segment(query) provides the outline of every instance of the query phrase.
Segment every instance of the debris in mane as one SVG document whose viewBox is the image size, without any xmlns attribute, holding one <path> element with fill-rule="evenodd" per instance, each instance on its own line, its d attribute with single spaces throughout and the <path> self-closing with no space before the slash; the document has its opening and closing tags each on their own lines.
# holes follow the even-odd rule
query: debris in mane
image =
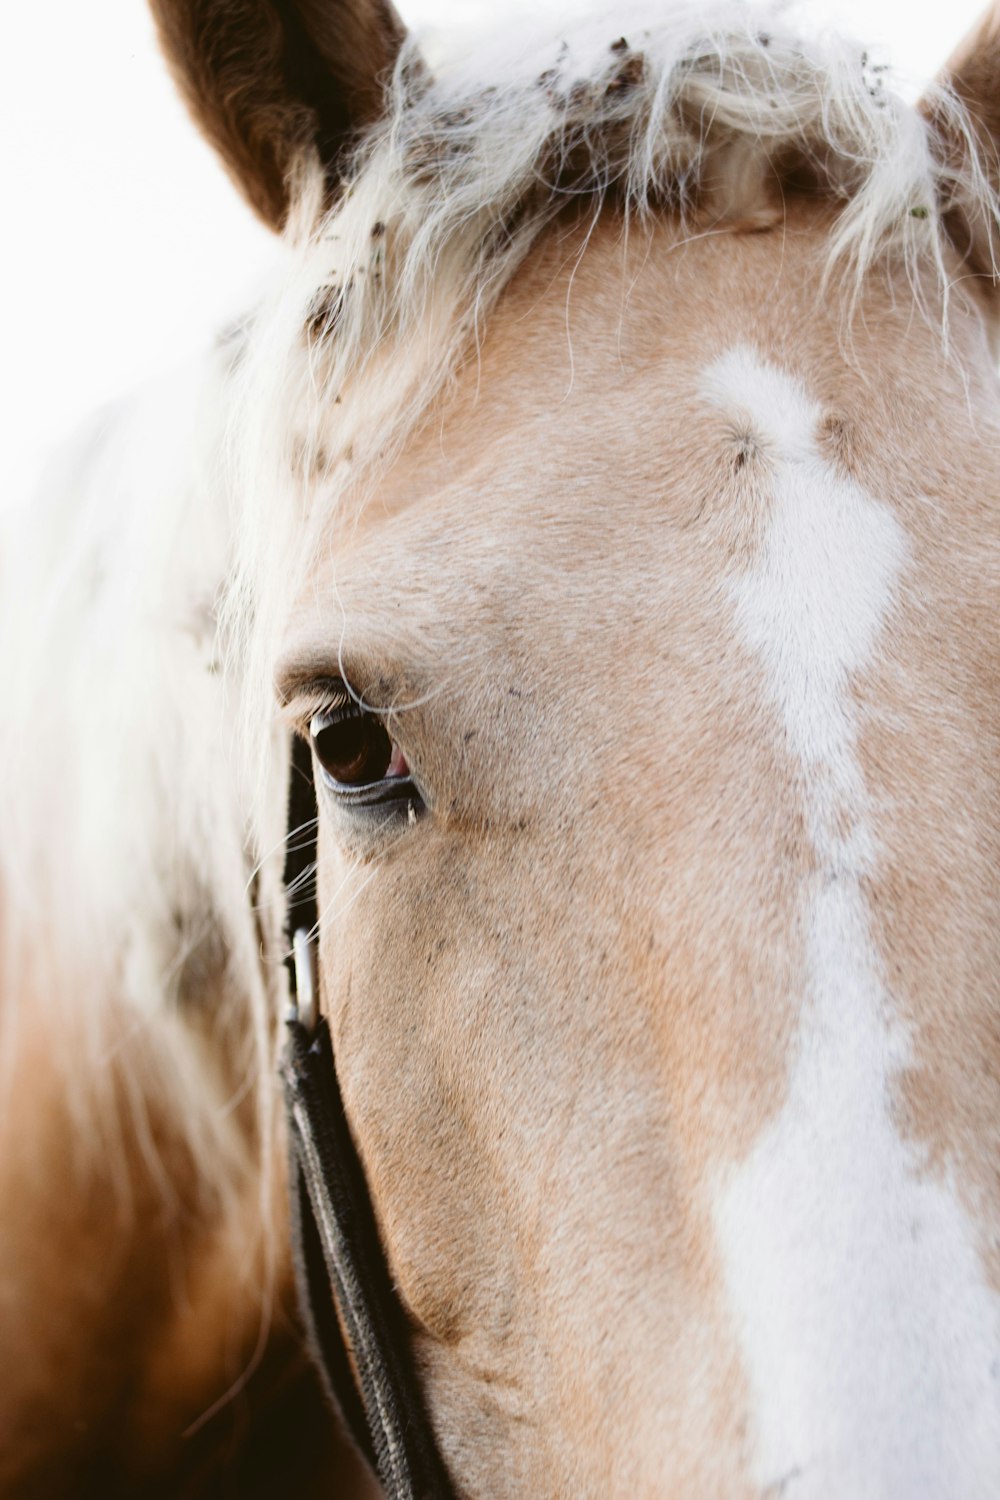
<svg viewBox="0 0 1000 1500">
<path fill-rule="evenodd" d="M 945 319 L 948 280 L 941 249 L 941 220 L 958 205 L 970 221 L 996 222 L 997 208 L 962 104 L 943 88 L 926 96 L 938 130 L 890 89 L 887 71 L 856 44 L 828 35 L 810 38 L 786 24 L 782 9 L 723 3 L 639 6 L 573 22 L 569 30 L 540 39 L 521 30 L 430 77 L 410 44 L 395 69 L 388 118 L 363 141 L 340 206 L 324 215 L 319 174 L 299 180 L 288 232 L 297 256 L 294 270 L 258 319 L 242 374 L 242 413 L 234 427 L 237 489 L 247 503 L 226 617 L 235 639 L 253 650 L 248 726 L 264 723 L 270 676 L 267 654 L 293 581 L 343 498 L 386 463 L 481 331 L 486 315 L 545 226 L 575 204 L 593 214 L 614 203 L 627 218 L 671 210 L 698 232 L 774 222 L 784 188 L 809 191 L 838 205 L 821 279 L 840 273 L 855 291 L 879 259 L 905 263 L 916 291 L 920 267 L 934 266 Z M 939 139 L 961 145 L 944 159 Z"/>
</svg>

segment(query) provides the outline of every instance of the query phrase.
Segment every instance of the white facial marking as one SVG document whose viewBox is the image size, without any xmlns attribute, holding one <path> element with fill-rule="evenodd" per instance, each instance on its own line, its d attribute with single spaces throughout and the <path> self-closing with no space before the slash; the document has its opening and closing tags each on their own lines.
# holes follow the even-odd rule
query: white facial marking
<svg viewBox="0 0 1000 1500">
<path fill-rule="evenodd" d="M 948 1183 L 922 1175 L 920 1153 L 893 1128 L 893 1078 L 907 1058 L 908 1038 L 893 1009 L 872 935 L 865 880 L 877 863 L 878 849 L 859 761 L 852 676 L 872 661 L 907 555 L 906 539 L 892 511 L 825 463 L 814 441 L 819 411 L 796 380 L 746 351 L 733 351 L 710 367 L 705 391 L 718 406 L 749 418 L 773 467 L 773 487 L 761 552 L 729 588 L 740 635 L 761 664 L 798 774 L 817 865 L 806 897 L 807 979 L 788 1094 L 780 1115 L 723 1185 L 716 1206 L 716 1225 L 750 1388 L 754 1475 L 764 1494 L 798 1500 L 993 1500 L 1000 1492 L 1000 1323 L 997 1300 L 984 1283 L 973 1227 Z"/>
</svg>

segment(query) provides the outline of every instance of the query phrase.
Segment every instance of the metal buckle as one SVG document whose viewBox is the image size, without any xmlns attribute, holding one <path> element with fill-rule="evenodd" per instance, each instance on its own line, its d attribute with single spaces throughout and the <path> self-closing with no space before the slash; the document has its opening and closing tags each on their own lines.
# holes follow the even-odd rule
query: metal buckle
<svg viewBox="0 0 1000 1500">
<path fill-rule="evenodd" d="M 317 971 L 316 940 L 305 927 L 299 927 L 293 935 L 293 958 L 295 978 L 295 993 L 291 1007 L 291 1019 L 297 1021 L 310 1036 L 315 1032 L 319 1017 Z"/>
</svg>

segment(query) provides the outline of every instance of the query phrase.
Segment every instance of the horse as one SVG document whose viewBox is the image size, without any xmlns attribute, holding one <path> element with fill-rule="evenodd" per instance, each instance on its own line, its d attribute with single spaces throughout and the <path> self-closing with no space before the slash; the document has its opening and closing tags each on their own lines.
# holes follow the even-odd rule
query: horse
<svg viewBox="0 0 1000 1500">
<path fill-rule="evenodd" d="M 986 1500 L 1000 1487 L 1000 409 L 997 384 L 1000 7 L 992 9 L 916 106 L 855 43 L 808 33 L 777 9 L 664 0 L 507 32 L 432 67 L 385 0 L 151 0 L 166 59 L 193 114 L 249 203 L 288 247 L 273 284 L 204 359 L 132 397 L 67 448 L 4 542 L 0 1315 L 0 1491 L 5 1495 L 378 1495 L 377 1483 L 326 1401 L 304 1338 L 289 1253 L 287 1131 L 276 1082 L 287 1000 L 284 847 L 304 840 L 315 894 L 320 1003 L 414 1374 L 450 1487 L 469 1500 L 752 1500 Z M 294 742 L 312 747 L 316 816 L 286 824 Z"/>
</svg>

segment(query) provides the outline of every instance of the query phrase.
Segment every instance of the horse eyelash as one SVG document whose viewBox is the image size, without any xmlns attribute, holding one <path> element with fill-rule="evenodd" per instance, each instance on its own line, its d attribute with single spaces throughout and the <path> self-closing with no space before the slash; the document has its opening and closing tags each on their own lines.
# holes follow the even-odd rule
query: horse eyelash
<svg viewBox="0 0 1000 1500">
<path fill-rule="evenodd" d="M 305 740 L 310 741 L 310 723 L 317 714 L 330 713 L 355 705 L 366 711 L 371 711 L 345 684 L 341 679 L 330 678 L 317 680 L 301 686 L 291 700 L 282 705 L 281 718 Z"/>
</svg>

